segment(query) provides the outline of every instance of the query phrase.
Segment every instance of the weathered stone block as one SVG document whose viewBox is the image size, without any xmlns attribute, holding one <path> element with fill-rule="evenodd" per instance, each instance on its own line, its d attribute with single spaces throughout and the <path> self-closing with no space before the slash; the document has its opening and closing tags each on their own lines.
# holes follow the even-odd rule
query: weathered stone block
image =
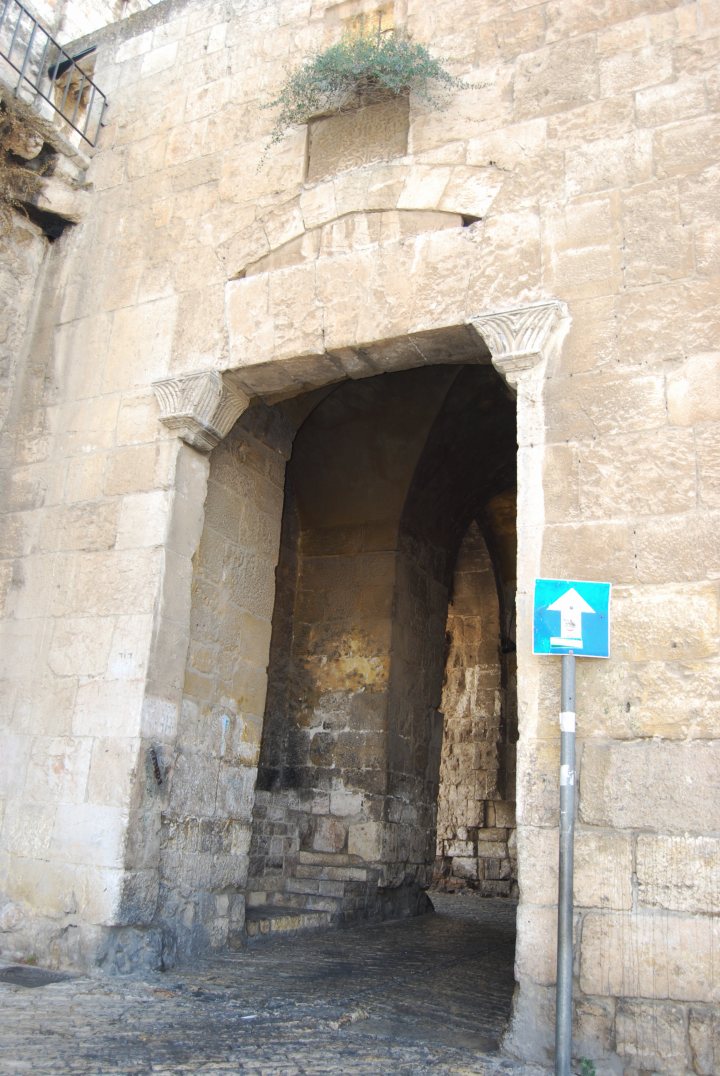
<svg viewBox="0 0 720 1076">
<path fill-rule="evenodd" d="M 573 563 L 576 575 L 583 578 L 588 577 L 610 579 L 616 584 L 631 583 L 637 578 L 636 563 L 633 557 L 633 531 L 629 522 L 569 522 L 558 525 L 549 523 L 546 529 L 543 550 L 543 571 L 546 576 L 562 578 L 568 563 Z M 547 491 L 553 499 L 553 515 L 560 515 L 558 502 L 554 494 L 554 486 Z M 572 517 L 572 509 L 567 516 Z"/>
<path fill-rule="evenodd" d="M 309 127 L 308 169 L 307 177 L 310 182 L 331 176 L 344 169 L 404 155 L 407 149 L 408 125 L 408 98 L 400 98 L 376 103 L 313 121 Z"/>
<path fill-rule="evenodd" d="M 556 983 L 557 907 L 542 907 L 524 902 L 518 907 L 515 965 L 516 975 L 542 985 L 550 985 Z"/>
<path fill-rule="evenodd" d="M 364 798 L 362 793 L 344 789 L 333 789 L 330 794 L 330 814 L 340 817 L 355 816 L 362 812 L 364 805 Z"/>
<path fill-rule="evenodd" d="M 701 1007 L 691 1006 L 689 1013 L 689 1043 L 692 1054 L 694 1070 L 699 1076 L 712 1076 L 717 1070 L 720 1059 L 720 1016 L 716 1009 L 705 1009 Z"/>
<path fill-rule="evenodd" d="M 515 111 L 518 118 L 522 118 L 555 112 L 592 100 L 599 95 L 598 75 L 596 54 L 589 37 L 565 42 L 532 53 L 519 59 L 515 81 Z"/>
<path fill-rule="evenodd" d="M 579 449 L 580 504 L 583 517 L 596 519 L 625 517 L 637 514 L 679 513 L 693 509 L 696 501 L 695 448 L 688 431 L 666 429 L 649 433 L 617 433 L 599 438 Z"/>
<path fill-rule="evenodd" d="M 667 395 L 668 415 L 671 423 L 680 426 L 688 426 L 720 422 L 720 353 L 712 353 L 692 356 L 670 370 L 667 376 Z"/>
<path fill-rule="evenodd" d="M 603 190 L 625 188 L 649 180 L 652 175 L 652 145 L 650 132 L 633 131 L 618 137 L 603 137 L 570 147 L 566 154 L 566 171 L 565 182 L 568 195 L 573 196 Z"/>
<path fill-rule="evenodd" d="M 158 443 L 133 445 L 118 449 L 108 456 L 105 474 L 104 492 L 110 496 L 125 494 L 135 494 L 168 486 L 171 480 L 178 449 L 176 443 L 165 443 Z"/>
<path fill-rule="evenodd" d="M 626 283 L 631 286 L 641 286 L 651 283 L 689 276 L 692 270 L 693 253 L 690 234 L 680 221 L 678 190 L 675 182 L 661 185 L 640 187 L 624 196 L 622 212 L 622 223 L 626 261 L 624 273 Z"/>
<path fill-rule="evenodd" d="M 639 520 L 634 524 L 632 544 L 637 577 L 640 582 L 654 583 L 675 582 L 682 580 L 694 581 L 714 577 L 720 572 L 720 544 L 717 539 L 720 520 L 717 512 L 696 513 L 650 520 Z"/>
<path fill-rule="evenodd" d="M 114 618 L 81 617 L 60 619 L 55 622 L 51 644 L 48 656 L 48 664 L 53 673 L 59 676 L 82 675 L 86 676 L 101 675 L 107 667 L 115 623 Z"/>
<path fill-rule="evenodd" d="M 670 45 L 659 46 L 655 46 L 631 52 L 626 52 L 601 59 L 599 66 L 600 87 L 603 96 L 612 96 L 664 82 L 673 74 L 672 53 Z"/>
<path fill-rule="evenodd" d="M 632 906 L 632 839 L 627 836 L 578 828 L 575 834 L 574 902 L 576 906 L 630 910 Z M 518 851 L 519 881 L 521 892 L 538 904 L 556 905 L 558 896 L 558 829 L 521 826 L 518 831 Z"/>
<path fill-rule="evenodd" d="M 78 804 L 62 804 L 58 806 L 53 835 L 51 857 L 56 861 L 95 867 L 121 867 L 127 826 L 127 812 L 119 808 L 86 803 Z"/>
<path fill-rule="evenodd" d="M 697 430 L 697 443 L 700 497 L 702 504 L 709 507 L 720 507 L 720 438 L 717 425 L 709 428 Z"/>
<path fill-rule="evenodd" d="M 148 382 L 163 376 L 167 372 L 177 307 L 177 298 L 172 296 L 134 307 L 129 307 L 115 312 L 106 362 L 103 374 L 102 391 L 107 393 L 135 386 L 147 386 Z"/>
<path fill-rule="evenodd" d="M 132 736 L 139 734 L 142 701 L 144 690 L 143 681 L 105 681 L 97 679 L 81 684 L 78 689 L 73 714 L 73 733 L 78 736 Z"/>
<path fill-rule="evenodd" d="M 150 492 L 126 495 L 123 499 L 118 522 L 116 546 L 119 550 L 163 545 L 166 539 L 170 521 L 171 506 L 173 498 L 169 491 L 155 490 Z"/>
<path fill-rule="evenodd" d="M 359 857 L 368 862 L 372 862 L 381 858 L 383 842 L 383 824 L 376 822 L 367 822 L 369 823 L 351 824 L 348 828 L 348 854 Z"/>
<path fill-rule="evenodd" d="M 2 818 L 2 843 L 4 848 L 13 855 L 28 859 L 42 860 L 48 858 L 55 821 L 56 807 L 52 801 L 43 803 L 20 803 L 11 801 L 6 809 Z"/>
<path fill-rule="evenodd" d="M 129 807 L 133 791 L 132 778 L 137 773 L 138 761 L 139 740 L 134 738 L 117 738 L 95 739 L 87 782 L 87 798 L 89 803 L 101 804 L 110 807 Z"/>
<path fill-rule="evenodd" d="M 628 1000 L 623 999 L 618 1003 L 616 1021 L 616 1049 L 623 1058 L 632 1059 L 638 1067 L 648 1070 L 678 1073 L 691 1071 L 687 1047 L 686 1016 L 685 1007 L 680 1005 Z"/>
<path fill-rule="evenodd" d="M 652 836 L 640 834 L 637 841 L 637 860 L 638 900 L 640 905 L 663 908 L 674 911 L 704 914 L 713 914 L 716 908 L 717 895 L 720 890 L 720 840 L 710 837 L 692 837 L 686 834 L 681 837 Z"/>
<path fill-rule="evenodd" d="M 656 169 L 659 176 L 669 176 L 699 171 L 717 161 L 720 147 L 720 135 L 712 118 L 702 117 L 695 120 L 679 124 L 673 124 L 657 132 L 654 137 L 653 148 Z"/>
<path fill-rule="evenodd" d="M 319 817 L 316 821 L 314 827 L 314 834 L 312 840 L 312 848 L 317 851 L 326 852 L 341 852 L 345 846 L 348 836 L 356 827 L 348 827 L 338 819 L 326 817 Z M 350 854 L 361 854 L 356 851 Z"/>
<path fill-rule="evenodd" d="M 720 745 L 706 742 L 686 743 L 641 742 L 610 744 L 586 744 L 583 750 L 580 771 L 580 816 L 588 824 L 612 827 L 702 833 L 720 828 L 720 796 L 715 794 L 720 784 Z M 663 788 L 663 799 L 648 796 L 648 788 Z"/>
<path fill-rule="evenodd" d="M 560 763 L 559 738 L 552 740 L 539 740 L 528 742 L 521 741 L 518 746 L 518 772 L 517 811 L 518 821 L 527 825 L 550 826 L 556 824 L 559 792 L 559 767 Z"/>
<path fill-rule="evenodd" d="M 650 999 L 717 1003 L 720 998 L 720 976 L 714 957 L 720 938 L 720 922 L 708 917 L 688 917 L 647 913 L 590 913 L 585 917 L 583 926 L 580 981 L 582 990 L 587 994 Z"/>
<path fill-rule="evenodd" d="M 644 126 L 661 126 L 696 116 L 704 112 L 706 108 L 706 99 L 703 85 L 699 79 L 687 77 L 673 82 L 657 84 L 638 91 L 635 97 L 636 111 L 638 122 Z"/>
<path fill-rule="evenodd" d="M 664 586 L 618 587 L 613 596 L 614 610 L 613 655 L 625 661 L 692 661 L 716 656 L 717 651 L 716 635 L 717 603 L 715 586 L 710 583 L 689 584 Z"/>
<path fill-rule="evenodd" d="M 621 431 L 640 431 L 663 426 L 666 420 L 665 381 L 661 375 L 643 375 L 631 370 L 621 374 L 612 374 L 604 370 L 597 370 L 585 375 L 574 375 L 571 380 L 558 377 L 547 381 L 544 392 L 548 441 L 581 441 Z"/>
<path fill-rule="evenodd" d="M 479 872 L 479 866 L 477 858 L 455 856 L 452 862 L 452 874 L 457 877 L 469 880 L 477 880 Z"/>
<path fill-rule="evenodd" d="M 720 707 L 720 666 L 714 659 L 694 662 L 674 662 L 652 661 L 633 663 L 587 663 L 582 670 L 582 700 L 578 715 L 578 728 L 582 735 L 604 736 L 619 739 L 656 736 L 672 740 L 714 738 Z"/>
<path fill-rule="evenodd" d="M 92 740 L 88 737 L 59 737 L 49 738 L 38 736 L 33 742 L 26 775 L 24 795 L 30 803 L 81 803 L 85 797 L 92 746 Z"/>
</svg>

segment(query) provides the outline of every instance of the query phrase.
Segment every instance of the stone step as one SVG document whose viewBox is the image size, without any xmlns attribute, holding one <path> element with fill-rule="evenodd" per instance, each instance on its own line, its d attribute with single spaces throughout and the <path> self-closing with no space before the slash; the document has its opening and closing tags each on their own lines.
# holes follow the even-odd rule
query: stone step
<svg viewBox="0 0 720 1076">
<path fill-rule="evenodd" d="M 287 909 L 294 912 L 308 911 L 317 912 L 336 912 L 342 903 L 340 899 L 315 893 L 297 893 L 284 890 L 268 890 L 248 892 L 246 899 L 246 906 L 248 910 L 270 905 L 274 907 Z"/>
<path fill-rule="evenodd" d="M 335 852 L 321 852 L 302 850 L 295 854 L 295 858 L 298 863 L 305 864 L 333 866 L 358 866 L 363 867 L 366 863 L 358 856 Z"/>
<path fill-rule="evenodd" d="M 248 938 L 252 938 L 271 934 L 288 933 L 311 930 L 329 926 L 333 919 L 332 913 L 328 911 L 311 911 L 268 904 L 246 909 L 245 931 Z"/>
</svg>

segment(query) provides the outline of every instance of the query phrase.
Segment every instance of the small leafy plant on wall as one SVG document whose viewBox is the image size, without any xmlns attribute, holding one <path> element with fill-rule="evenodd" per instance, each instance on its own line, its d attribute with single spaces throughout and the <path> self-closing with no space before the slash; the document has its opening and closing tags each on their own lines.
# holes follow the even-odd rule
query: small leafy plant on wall
<svg viewBox="0 0 720 1076">
<path fill-rule="evenodd" d="M 346 34 L 340 42 L 310 57 L 299 67 L 290 72 L 278 95 L 264 107 L 280 109 L 271 135 L 270 146 L 278 143 L 290 128 L 320 117 L 354 109 L 380 101 L 412 94 L 422 103 L 431 107 L 443 107 L 454 90 L 471 86 L 449 73 L 441 61 L 431 56 L 425 47 L 415 43 L 396 31 Z"/>
</svg>

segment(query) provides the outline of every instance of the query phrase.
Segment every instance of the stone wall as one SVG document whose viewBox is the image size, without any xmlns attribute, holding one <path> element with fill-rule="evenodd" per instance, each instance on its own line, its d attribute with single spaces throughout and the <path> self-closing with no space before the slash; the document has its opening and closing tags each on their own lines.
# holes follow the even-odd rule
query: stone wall
<svg viewBox="0 0 720 1076">
<path fill-rule="evenodd" d="M 25 7 L 55 36 L 64 44 L 152 6 L 161 0 L 27 0 L 23 0 Z"/>
<path fill-rule="evenodd" d="M 718 462 L 717 53 L 720 23 L 712 0 L 566 0 L 395 4 L 395 18 L 470 85 L 441 112 L 409 102 L 406 153 L 396 141 L 384 160 L 360 153 L 334 174 L 308 179 L 306 128 L 294 129 L 264 157 L 273 117 L 261 107 L 278 90 L 285 66 L 338 39 L 344 23 L 373 6 L 363 1 L 312 4 L 168 1 L 98 33 L 97 81 L 112 98 L 106 127 L 90 166 L 82 223 L 54 243 L 25 351 L 15 345 L 22 317 L 11 328 L 11 350 L 20 360 L 3 441 L 6 596 L 2 624 L 5 699 L 2 855 L 4 952 L 67 962 L 95 962 L 116 943 L 162 956 L 156 924 L 164 795 L 147 760 L 179 758 L 190 726 L 179 725 L 190 637 L 192 562 L 201 535 L 207 466 L 199 451 L 224 435 L 251 395 L 273 404 L 334 383 L 422 365 L 471 362 L 480 345 L 517 391 L 517 602 L 519 985 L 508 1049 L 545 1060 L 552 1048 L 558 749 L 558 672 L 553 660 L 531 657 L 532 580 L 539 575 L 610 579 L 614 584 L 611 660 L 583 663 L 578 674 L 579 788 L 575 1010 L 577 1051 L 614 1071 L 708 1072 L 717 1067 L 716 858 L 718 643 Z M 174 378 L 176 405 L 160 424 L 152 382 Z M 17 292 L 27 297 L 41 250 L 37 236 L 29 240 Z M 205 921 L 223 938 L 225 909 L 215 904 Z M 221 769 L 215 746 L 198 756 Z M 199 373 L 207 394 L 182 377 Z"/>
<path fill-rule="evenodd" d="M 254 903 L 283 904 L 334 913 L 345 920 L 374 917 L 418 903 L 418 876 L 426 863 L 425 848 L 398 849 L 398 823 L 428 833 L 427 819 L 410 821 L 407 791 L 395 789 L 398 807 L 392 811 L 389 782 L 416 771 L 420 732 L 432 709 L 433 693 L 417 670 L 424 668 L 416 649 L 406 670 L 396 628 L 404 621 L 426 624 L 430 608 L 425 584 L 414 585 L 409 573 L 410 558 L 400 539 L 400 518 L 414 464 L 430 423 L 456 371 L 440 370 L 397 376 L 393 381 L 344 385 L 318 403 L 297 435 L 288 475 L 284 535 L 278 577 L 268 695 L 253 836 L 251 889 Z M 404 618 L 403 601 L 423 605 Z M 400 743 L 408 744 L 410 758 L 401 758 Z"/>
<path fill-rule="evenodd" d="M 509 896 L 516 887 L 514 768 L 507 756 L 514 751 L 513 688 L 502 690 L 507 676 L 505 669 L 514 642 L 511 635 L 502 632 L 496 570 L 477 524 L 473 523 L 462 541 L 455 570 L 446 627 L 447 653 L 441 707 L 444 717 L 444 727 L 438 805 L 435 883 L 448 889 L 469 886 L 488 896 Z"/>
<path fill-rule="evenodd" d="M 212 455 L 201 542 L 194 560 L 189 645 L 177 737 L 167 760 L 167 793 L 160 820 L 159 845 L 160 892 L 157 913 L 168 944 L 184 953 L 222 943 L 243 925 L 252 811 L 265 698 L 274 572 L 278 554 L 285 460 L 289 450 L 291 428 L 281 414 L 259 406 L 250 410 Z"/>
</svg>

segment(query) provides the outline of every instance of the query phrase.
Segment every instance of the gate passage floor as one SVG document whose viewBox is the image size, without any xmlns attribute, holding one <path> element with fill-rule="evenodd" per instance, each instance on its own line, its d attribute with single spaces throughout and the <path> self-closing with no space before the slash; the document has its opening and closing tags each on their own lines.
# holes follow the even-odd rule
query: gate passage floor
<svg viewBox="0 0 720 1076">
<path fill-rule="evenodd" d="M 424 1073 L 481 1074 L 541 1073 L 540 1069 L 503 1059 L 495 1051 L 508 1016 L 513 989 L 514 904 L 467 895 L 433 895 L 436 914 L 378 925 L 257 940 L 241 951 L 216 956 L 169 972 L 129 978 L 77 977 L 31 989 L 13 982 L 0 983 L 0 1073 L 118 1074 L 239 1073 L 287 1076 L 294 1074 L 356 1073 L 377 1076 Z"/>
</svg>

